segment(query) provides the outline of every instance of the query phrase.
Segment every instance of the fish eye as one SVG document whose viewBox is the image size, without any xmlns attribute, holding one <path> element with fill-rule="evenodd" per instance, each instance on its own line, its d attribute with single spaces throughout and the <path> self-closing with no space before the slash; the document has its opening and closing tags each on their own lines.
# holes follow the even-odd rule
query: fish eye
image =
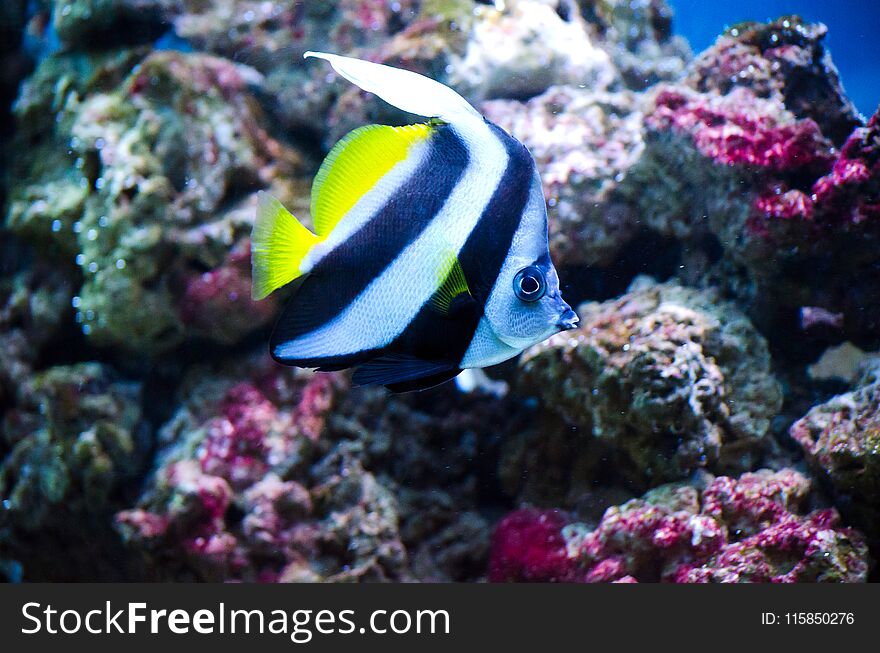
<svg viewBox="0 0 880 653">
<path fill-rule="evenodd" d="M 546 288 L 546 281 L 544 273 L 538 268 L 534 266 L 529 266 L 521 270 L 515 275 L 513 284 L 516 296 L 521 300 L 527 302 L 533 302 L 538 300 L 545 294 Z"/>
</svg>

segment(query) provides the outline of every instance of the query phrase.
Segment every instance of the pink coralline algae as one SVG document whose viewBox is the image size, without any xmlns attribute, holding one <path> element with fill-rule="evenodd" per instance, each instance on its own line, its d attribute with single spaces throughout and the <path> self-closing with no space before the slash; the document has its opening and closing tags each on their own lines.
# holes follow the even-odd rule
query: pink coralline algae
<svg viewBox="0 0 880 653">
<path fill-rule="evenodd" d="M 824 43 L 826 28 L 789 16 L 767 24 L 750 24 L 733 28 L 693 61 L 680 83 L 660 85 L 646 94 L 644 152 L 619 189 L 645 215 L 644 222 L 659 232 L 696 244 L 707 240 L 720 245 L 726 272 L 708 269 L 699 257 L 688 267 L 694 276 L 700 269 L 731 292 L 764 329 L 791 324 L 801 307 L 816 307 L 842 316 L 840 335 L 864 347 L 875 347 L 880 314 L 871 307 L 880 305 L 875 261 L 880 193 L 878 162 L 878 117 L 865 124 L 845 95 Z"/>
<path fill-rule="evenodd" d="M 751 225 L 754 229 L 767 225 L 767 219 L 797 220 L 815 223 L 817 228 L 828 230 L 874 230 L 880 217 L 880 111 L 870 119 L 866 126 L 855 129 L 832 164 L 830 171 L 816 180 L 809 191 L 787 190 L 780 186 L 759 196 L 755 205 L 758 213 Z"/>
<path fill-rule="evenodd" d="M 790 307 L 813 306 L 839 316 L 840 334 L 861 346 L 874 347 L 880 316 L 875 308 L 880 300 L 880 282 L 874 265 L 877 241 L 880 236 L 880 112 L 864 126 L 855 129 L 836 155 L 828 170 L 804 188 L 803 180 L 771 181 L 758 192 L 746 222 L 738 252 L 751 270 L 768 303 Z"/>
<path fill-rule="evenodd" d="M 706 96 L 681 90 L 665 89 L 657 95 L 654 109 L 646 121 L 649 127 L 658 131 L 671 130 L 691 136 L 700 152 L 720 165 L 752 166 L 770 171 L 825 170 L 831 165 L 831 145 L 822 135 L 817 124 L 810 119 L 793 122 L 786 122 L 773 117 L 773 111 L 767 109 L 767 102 L 760 102 L 748 89 L 738 88 L 726 96 Z"/>
<path fill-rule="evenodd" d="M 253 385 L 244 382 L 229 389 L 220 406 L 221 416 L 209 422 L 205 438 L 198 452 L 198 460 L 203 473 L 225 477 L 236 486 L 247 486 L 259 480 L 266 472 L 265 454 L 266 450 L 265 438 L 278 414 L 277 408 Z"/>
<path fill-rule="evenodd" d="M 497 526 L 494 534 L 488 577 L 491 582 L 520 581 L 555 582 L 567 582 L 575 579 L 575 567 L 568 555 L 566 541 L 562 534 L 563 527 L 570 521 L 564 513 L 554 510 L 523 509 L 507 515 Z"/>
<path fill-rule="evenodd" d="M 687 84 L 699 91 L 726 94 L 736 87 L 748 88 L 757 96 L 779 102 L 798 119 L 812 119 L 835 145 L 840 145 L 860 122 L 857 110 L 845 94 L 836 69 L 824 44 L 827 28 L 822 23 L 808 23 L 798 16 L 785 16 L 769 23 L 747 23 L 732 27 L 716 41 L 715 45 L 704 52 L 695 59 L 687 77 Z"/>
<path fill-rule="evenodd" d="M 521 510 L 505 518 L 495 530 L 489 576 L 491 581 L 653 582 L 857 582 L 866 580 L 869 556 L 862 535 L 841 525 L 835 509 L 816 510 L 804 516 L 798 512 L 810 489 L 810 481 L 797 471 L 787 469 L 776 472 L 764 470 L 737 478 L 717 477 L 702 490 L 686 485 L 659 486 L 642 497 L 608 509 L 594 529 L 566 518 L 556 511 Z"/>
<path fill-rule="evenodd" d="M 231 252 L 224 263 L 210 271 L 190 276 L 186 282 L 183 294 L 178 301 L 178 311 L 182 322 L 196 331 L 208 335 L 211 339 L 224 343 L 233 343 L 255 326 L 269 323 L 275 315 L 278 307 L 277 297 L 271 296 L 264 301 L 256 302 L 251 299 L 250 256 L 248 249 L 249 241 L 245 240 L 243 244 Z"/>
<path fill-rule="evenodd" d="M 282 372 L 262 364 L 245 363 L 252 380 L 229 385 L 218 401 L 214 400 L 215 384 L 195 385 L 189 405 L 164 428 L 163 438 L 177 443 L 168 448 L 145 496 L 137 507 L 119 513 L 115 522 L 130 546 L 141 550 L 156 566 L 152 573 L 193 575 L 205 579 L 277 580 L 287 566 L 314 555 L 318 528 L 312 516 L 312 494 L 291 475 L 302 473 L 309 452 L 344 382 L 332 375 Z"/>
</svg>

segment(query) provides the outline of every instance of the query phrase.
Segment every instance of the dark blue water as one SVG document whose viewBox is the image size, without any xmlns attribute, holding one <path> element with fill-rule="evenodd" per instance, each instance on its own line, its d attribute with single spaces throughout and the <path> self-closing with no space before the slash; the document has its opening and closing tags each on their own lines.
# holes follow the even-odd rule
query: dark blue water
<svg viewBox="0 0 880 653">
<path fill-rule="evenodd" d="M 829 29 L 828 45 L 848 93 L 861 112 L 867 115 L 874 113 L 880 103 L 880 0 L 726 0 L 718 2 L 710 0 L 668 0 L 675 10 L 675 31 L 689 40 L 695 52 L 699 52 L 711 44 L 724 25 L 747 20 L 760 20 L 773 19 L 784 14 L 798 14 L 809 20 L 825 23 Z"/>
</svg>

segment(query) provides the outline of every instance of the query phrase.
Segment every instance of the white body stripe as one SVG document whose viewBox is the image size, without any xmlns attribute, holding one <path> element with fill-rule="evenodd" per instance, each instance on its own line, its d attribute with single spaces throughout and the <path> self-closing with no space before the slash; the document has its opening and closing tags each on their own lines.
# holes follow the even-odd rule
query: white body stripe
<svg viewBox="0 0 880 653">
<path fill-rule="evenodd" d="M 513 290 L 513 278 L 519 270 L 537 260 L 547 250 L 546 234 L 547 220 L 542 188 L 537 173 L 531 184 L 529 197 L 506 257 L 484 307 L 484 314 L 460 364 L 462 368 L 486 367 L 506 361 L 520 353 L 523 349 L 544 339 L 559 330 L 551 323 L 547 325 L 546 332 L 534 333 L 531 327 L 526 337 L 516 337 L 518 320 L 537 307 L 524 304 L 515 298 Z M 500 335 L 492 323 L 506 327 L 507 333 Z"/>
<path fill-rule="evenodd" d="M 434 219 L 414 241 L 404 248 L 390 266 L 335 318 L 317 329 L 278 346 L 275 353 L 277 357 L 306 359 L 340 356 L 384 347 L 402 333 L 437 289 L 437 270 L 450 249 L 458 254 L 475 227 L 501 180 L 506 169 L 508 158 L 504 145 L 483 121 L 465 121 L 451 127 L 464 143 L 469 153 L 468 164 L 461 178 Z"/>
<path fill-rule="evenodd" d="M 308 273 L 330 252 L 349 238 L 372 219 L 416 172 L 431 152 L 431 142 L 430 138 L 416 143 L 409 148 L 407 157 L 396 164 L 368 191 L 361 197 L 341 219 L 324 241 L 318 243 L 303 259 L 300 269 L 303 274 Z"/>
<path fill-rule="evenodd" d="M 485 316 L 480 319 L 478 326 L 461 362 L 460 367 L 465 369 L 486 367 L 503 362 L 519 354 L 521 350 L 507 345 L 498 338 Z"/>
</svg>

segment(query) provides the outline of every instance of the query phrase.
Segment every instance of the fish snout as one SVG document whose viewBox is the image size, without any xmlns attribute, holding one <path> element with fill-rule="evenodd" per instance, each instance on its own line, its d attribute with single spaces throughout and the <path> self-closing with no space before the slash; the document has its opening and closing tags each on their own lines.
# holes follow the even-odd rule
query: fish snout
<svg viewBox="0 0 880 653">
<path fill-rule="evenodd" d="M 559 329 L 561 331 L 571 330 L 577 327 L 579 322 L 579 318 L 575 312 L 569 307 L 559 318 L 556 325 Z"/>
</svg>

